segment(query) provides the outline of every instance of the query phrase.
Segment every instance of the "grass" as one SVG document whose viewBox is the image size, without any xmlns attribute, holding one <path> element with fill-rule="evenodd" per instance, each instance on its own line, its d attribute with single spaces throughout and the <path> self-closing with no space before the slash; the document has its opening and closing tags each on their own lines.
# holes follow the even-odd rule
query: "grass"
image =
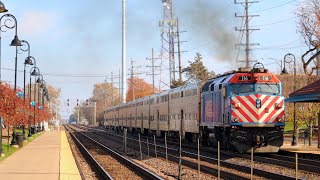
<svg viewBox="0 0 320 180">
<path fill-rule="evenodd" d="M 292 134 L 293 130 L 293 122 L 287 122 L 285 123 L 284 134 Z"/>
<path fill-rule="evenodd" d="M 4 157 L 0 157 L 0 162 L 8 157 L 14 153 L 20 149 L 18 148 L 16 148 L 9 145 L 9 152 L 7 148 L 8 148 L 8 144 L 7 143 L 3 143 L 2 146 L 3 153 L 6 155 Z"/>
<path fill-rule="evenodd" d="M 2 146 L 3 153 L 6 155 L 4 157 L 0 157 L 0 162 L 5 159 L 7 158 L 14 153 L 20 149 L 22 148 L 17 148 L 16 148 L 9 145 L 9 152 L 8 150 L 8 146 L 7 141 L 3 141 Z M 27 137 L 27 142 L 24 142 L 22 149 L 25 145 L 26 145 L 30 142 L 31 142 L 44 133 L 36 133 L 38 134 L 33 134 L 32 137 Z M 26 137 L 28 134 L 28 130 L 26 130 Z M 10 138 L 10 143 L 12 139 L 13 138 Z"/>
</svg>

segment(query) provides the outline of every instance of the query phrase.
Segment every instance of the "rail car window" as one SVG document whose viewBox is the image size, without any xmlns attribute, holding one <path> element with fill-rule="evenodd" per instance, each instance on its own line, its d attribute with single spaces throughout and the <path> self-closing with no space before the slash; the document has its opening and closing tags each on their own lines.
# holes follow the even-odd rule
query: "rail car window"
<svg viewBox="0 0 320 180">
<path fill-rule="evenodd" d="M 214 91 L 214 84 L 212 84 L 210 88 L 210 91 Z"/>
<path fill-rule="evenodd" d="M 257 92 L 268 93 L 276 95 L 280 93 L 280 89 L 278 84 L 261 83 L 260 83 L 258 84 L 256 84 L 256 90 Z"/>
<path fill-rule="evenodd" d="M 230 93 L 233 94 L 240 94 L 245 93 L 254 92 L 254 86 L 253 84 L 245 83 L 239 83 L 237 84 L 231 84 L 230 87 Z"/>
</svg>

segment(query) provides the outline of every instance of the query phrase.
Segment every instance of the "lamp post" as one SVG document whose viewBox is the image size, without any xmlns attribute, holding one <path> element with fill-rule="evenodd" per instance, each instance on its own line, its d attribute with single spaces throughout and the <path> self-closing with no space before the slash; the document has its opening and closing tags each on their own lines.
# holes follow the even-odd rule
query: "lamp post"
<svg viewBox="0 0 320 180">
<path fill-rule="evenodd" d="M 0 118 L 0 157 L 4 156 L 3 150 L 2 147 L 2 127 L 3 121 L 1 116 Z M 3 13 L 8 11 L 5 7 L 5 6 L 0 0 L 0 13 Z M 1 26 L 0 28 L 0 84 L 1 82 Z"/>
<path fill-rule="evenodd" d="M 287 63 L 291 63 L 292 61 L 292 59 L 290 58 L 288 58 L 288 56 L 292 56 L 293 57 L 294 69 L 294 93 L 296 90 L 296 59 L 294 55 L 290 53 L 289 53 L 284 56 L 284 63 L 283 61 L 284 67 L 282 71 L 282 74 L 288 74 L 287 70 L 285 68 L 285 64 Z M 292 141 L 291 145 L 294 146 L 298 145 L 297 144 L 296 135 L 296 103 L 294 102 L 293 116 L 294 120 L 293 125 L 293 130 Z"/>
<path fill-rule="evenodd" d="M 29 51 L 28 52 L 28 55 L 26 59 L 25 58 L 24 67 L 24 78 L 23 93 L 24 102 L 26 102 L 26 86 L 25 88 L 26 80 L 26 65 L 33 65 L 33 62 L 31 58 L 30 57 L 30 45 L 27 41 L 23 40 L 21 42 L 22 44 L 26 44 L 27 45 L 27 49 L 23 49 L 22 46 L 20 49 L 25 52 Z M 25 125 L 23 125 L 23 135 L 24 139 L 26 139 L 25 132 Z M 29 125 L 30 127 L 30 122 Z"/>
<path fill-rule="evenodd" d="M 18 37 L 17 32 L 17 22 L 16 17 L 10 14 L 4 14 L 0 19 L 0 27 L 2 27 L 1 23 L 4 18 L 6 19 L 3 26 L 4 26 L 10 29 L 15 28 L 15 34 L 14 38 L 11 43 L 10 46 L 14 46 L 16 47 L 15 64 L 15 76 L 14 87 L 14 91 L 16 91 L 17 83 L 17 60 L 18 50 L 18 46 L 22 46 L 21 42 Z M 17 145 L 17 143 L 15 135 L 15 126 L 13 131 L 12 138 L 13 136 L 12 140 L 11 145 Z M 11 26 L 6 23 L 9 19 L 10 22 L 12 18 L 14 22 L 13 26 L 12 24 Z M 14 105 L 14 111 L 15 109 L 15 103 Z"/>
<path fill-rule="evenodd" d="M 0 157 L 4 156 L 2 148 L 2 125 L 3 121 L 1 116 L 0 118 L 0 141 L 1 139 L 0 144 Z M 1 25 L 0 28 L 0 84 L 1 82 L 1 33 L 2 29 L 1 31 Z M 5 7 L 5 6 L 0 0 L 0 13 L 3 13 L 8 11 Z"/>
<path fill-rule="evenodd" d="M 42 97 L 41 95 L 42 99 L 41 97 L 42 101 L 42 108 L 44 111 L 44 97 L 45 97 L 47 92 L 48 92 L 46 88 L 46 83 L 43 79 L 42 82 L 42 83 L 40 87 L 42 90 Z M 41 129 L 41 131 L 44 131 L 44 119 L 43 122 L 40 124 L 42 124 Z"/>
<path fill-rule="evenodd" d="M 29 89 L 30 101 L 31 99 L 31 76 L 35 76 L 35 80 L 37 75 L 38 76 L 39 73 L 40 75 L 40 71 L 38 67 L 34 66 L 34 68 L 33 66 L 30 70 L 30 91 Z M 34 128 L 33 126 L 34 130 L 32 132 L 32 134 L 35 134 L 35 115 L 36 99 L 36 83 L 35 81 L 34 94 L 34 100 L 32 105 L 34 108 L 33 121 L 34 119 Z M 34 64 L 35 65 L 36 65 L 36 60 Z M 31 130 L 31 125 L 30 127 L 30 132 Z M 28 137 L 30 134 L 29 132 L 29 134 Z M 30 104 L 31 106 L 31 103 Z"/>
<path fill-rule="evenodd" d="M 41 86 L 44 84 L 40 84 L 43 82 L 43 77 L 39 72 L 38 76 L 38 80 L 37 78 L 36 84 L 38 84 L 38 120 L 39 122 L 39 118 L 40 104 L 40 92 Z M 37 129 L 38 133 L 40 131 L 39 127 L 38 125 Z"/>
</svg>

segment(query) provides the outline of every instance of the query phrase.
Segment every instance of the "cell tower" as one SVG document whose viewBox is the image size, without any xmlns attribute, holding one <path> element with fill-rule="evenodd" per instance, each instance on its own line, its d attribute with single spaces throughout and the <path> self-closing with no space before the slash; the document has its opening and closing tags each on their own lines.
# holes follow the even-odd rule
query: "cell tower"
<svg viewBox="0 0 320 180">
<path fill-rule="evenodd" d="M 175 67 L 174 44 L 176 37 L 177 39 L 177 34 L 175 31 L 175 29 L 177 25 L 176 18 L 174 18 L 173 7 L 173 0 L 162 0 L 163 10 L 163 18 L 164 19 L 160 20 L 159 25 L 161 29 L 160 36 L 161 34 L 161 42 L 162 44 L 160 54 L 161 61 L 160 72 L 160 80 L 159 89 L 164 89 L 162 88 L 166 87 L 170 88 L 172 83 L 175 79 Z"/>
<path fill-rule="evenodd" d="M 242 28 L 242 26 L 239 30 L 236 26 L 236 31 L 239 31 L 245 34 L 246 38 L 246 42 L 247 43 L 243 44 L 240 42 L 239 46 L 245 46 L 246 60 L 244 61 L 237 61 L 240 62 L 246 62 L 246 66 L 247 68 L 250 67 L 250 62 L 255 62 L 251 59 L 250 58 L 250 53 L 251 49 L 250 46 L 256 45 L 260 45 L 258 44 L 256 44 L 250 43 L 250 36 L 251 32 L 257 30 L 261 30 L 259 29 L 253 29 L 249 27 L 249 23 L 252 17 L 256 17 L 260 15 L 249 15 L 249 8 L 251 5 L 251 4 L 259 2 L 260 1 L 253 1 L 249 2 L 248 0 L 245 0 L 245 2 L 237 2 L 237 0 L 234 0 L 234 3 L 243 5 L 245 9 L 245 15 L 239 15 L 235 14 L 236 17 L 245 18 L 245 28 Z"/>
</svg>

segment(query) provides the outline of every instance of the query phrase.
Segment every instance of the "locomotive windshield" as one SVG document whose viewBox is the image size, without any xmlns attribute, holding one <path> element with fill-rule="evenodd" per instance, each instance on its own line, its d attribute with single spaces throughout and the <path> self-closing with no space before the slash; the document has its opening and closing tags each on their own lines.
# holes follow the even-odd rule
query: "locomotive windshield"
<svg viewBox="0 0 320 180">
<path fill-rule="evenodd" d="M 280 94 L 280 88 L 278 84 L 260 83 L 255 84 L 247 83 L 236 83 L 234 84 L 230 84 L 230 93 L 233 94 L 237 95 L 241 94 L 254 92 L 261 93 L 277 95 Z"/>
<path fill-rule="evenodd" d="M 276 95 L 280 93 L 280 89 L 278 84 L 261 83 L 260 83 L 258 84 L 256 84 L 256 92 L 266 93 L 268 94 L 272 94 Z"/>
<path fill-rule="evenodd" d="M 239 84 L 231 84 L 230 87 L 230 93 L 233 94 L 238 94 L 247 93 L 254 92 L 254 85 L 250 83 L 251 84 L 247 83 L 243 83 Z"/>
</svg>

